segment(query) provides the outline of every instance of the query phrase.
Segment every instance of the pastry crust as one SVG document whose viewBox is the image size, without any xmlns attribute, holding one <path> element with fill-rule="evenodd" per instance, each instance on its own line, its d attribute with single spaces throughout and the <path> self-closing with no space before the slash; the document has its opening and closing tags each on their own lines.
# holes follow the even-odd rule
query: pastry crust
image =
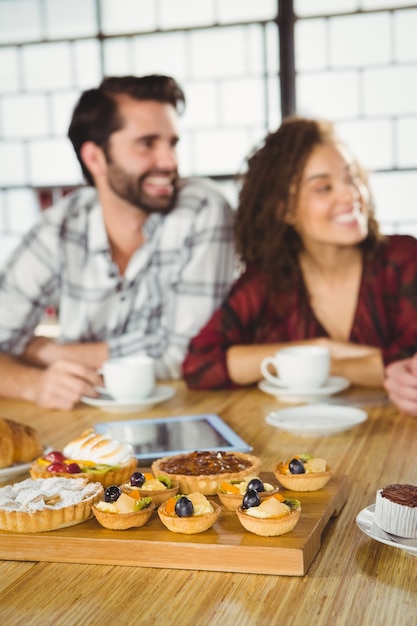
<svg viewBox="0 0 417 626">
<path fill-rule="evenodd" d="M 287 514 L 279 517 L 259 518 L 248 515 L 240 506 L 236 511 L 239 520 L 243 527 L 250 532 L 262 536 L 278 536 L 290 532 L 297 525 L 301 512 L 301 508 L 293 509 Z"/>
<path fill-rule="evenodd" d="M 258 475 L 261 465 L 260 459 L 252 455 L 238 452 L 229 453 L 225 452 L 214 452 L 195 452 L 187 454 L 182 454 L 169 457 L 164 457 L 152 463 L 152 472 L 156 475 L 162 475 L 167 476 L 179 483 L 179 492 L 186 495 L 196 491 L 206 495 L 217 495 L 218 484 L 224 480 L 242 480 L 247 476 Z M 206 473 L 193 474 L 192 465 L 196 455 L 204 456 L 208 459 L 210 454 L 216 461 L 216 465 L 221 465 L 228 466 L 229 469 L 215 473 L 210 473 L 209 468 Z M 177 473 L 166 468 L 168 462 L 175 465 L 178 462 L 183 469 L 182 473 Z M 235 471 L 230 469 L 234 461 L 239 468 Z"/>
<path fill-rule="evenodd" d="M 115 530 L 125 530 L 131 528 L 142 527 L 147 523 L 156 507 L 153 501 L 148 507 L 136 512 L 126 513 L 111 513 L 102 511 L 93 506 L 92 509 L 94 515 L 99 523 L 105 528 Z"/>
<path fill-rule="evenodd" d="M 123 492 L 132 497 L 135 497 L 136 492 L 141 498 L 146 497 L 151 497 L 156 507 L 157 507 L 171 497 L 176 495 L 179 490 L 179 485 L 177 481 L 172 481 L 172 486 L 173 487 L 159 490 L 148 490 L 133 486 L 128 483 L 121 484 L 120 488 Z"/>
<path fill-rule="evenodd" d="M 15 463 L 29 463 L 38 456 L 42 454 L 43 448 L 36 430 L 30 426 L 5 418 L 0 418 L 0 468 L 8 467 Z"/>
<path fill-rule="evenodd" d="M 104 490 L 100 483 L 91 483 L 81 478 L 75 484 L 73 480 L 50 478 L 45 480 L 35 480 L 29 479 L 20 483 L 0 489 L 0 529 L 8 532 L 31 533 L 44 532 L 72 526 L 86 521 L 92 515 L 92 506 L 102 498 Z M 18 494 L 25 490 L 25 503 L 21 504 Z"/>
<path fill-rule="evenodd" d="M 47 471 L 46 466 L 36 461 L 33 463 L 30 469 L 30 474 L 32 478 L 46 478 L 53 477 L 78 478 L 84 478 L 91 482 L 100 482 L 104 488 L 114 484 L 118 485 L 128 480 L 137 467 L 137 460 L 134 456 L 129 463 L 119 466 L 106 472 L 92 470 L 80 473 L 71 474 L 69 473 L 56 473 Z"/>
<path fill-rule="evenodd" d="M 329 481 L 332 475 L 332 473 L 328 467 L 326 472 L 298 474 L 283 474 L 278 471 L 279 463 L 274 469 L 274 474 L 282 486 L 291 491 L 306 492 L 321 490 Z"/>
<path fill-rule="evenodd" d="M 165 502 L 158 509 L 158 514 L 163 524 L 172 532 L 184 534 L 197 534 L 205 531 L 211 528 L 218 518 L 221 512 L 221 506 L 212 500 L 209 501 L 213 508 L 213 512 L 201 515 L 197 515 L 190 517 L 179 517 L 176 515 L 170 515 L 165 512 Z"/>
</svg>

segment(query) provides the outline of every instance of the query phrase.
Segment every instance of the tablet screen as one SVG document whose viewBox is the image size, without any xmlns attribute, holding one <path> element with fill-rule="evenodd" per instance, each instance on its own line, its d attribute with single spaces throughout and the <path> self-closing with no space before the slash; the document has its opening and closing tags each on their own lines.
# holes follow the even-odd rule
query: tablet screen
<svg viewBox="0 0 417 626">
<path fill-rule="evenodd" d="M 238 451 L 247 452 L 253 449 L 237 435 L 219 416 L 212 414 L 191 416 L 175 416 L 162 418 L 101 423 L 95 425 L 96 432 L 109 434 L 113 439 L 131 444 L 138 459 L 151 461 L 161 457 L 198 450 L 209 450 Z"/>
</svg>

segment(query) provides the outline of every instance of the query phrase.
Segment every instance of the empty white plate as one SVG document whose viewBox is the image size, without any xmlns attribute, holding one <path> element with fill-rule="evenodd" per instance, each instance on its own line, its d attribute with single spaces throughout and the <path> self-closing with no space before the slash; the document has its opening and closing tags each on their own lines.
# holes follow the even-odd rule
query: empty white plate
<svg viewBox="0 0 417 626">
<path fill-rule="evenodd" d="M 367 413 L 360 409 L 348 406 L 316 404 L 312 404 L 274 411 L 268 414 L 265 419 L 268 424 L 296 435 L 309 436 L 319 436 L 335 434 L 351 428 L 363 422 L 367 419 Z"/>
<path fill-rule="evenodd" d="M 173 387 L 161 385 L 157 385 L 152 395 L 145 398 L 136 399 L 116 399 L 107 394 L 101 392 L 98 398 L 93 398 L 86 396 L 81 397 L 82 402 L 91 406 L 97 407 L 109 412 L 129 412 L 142 410 L 167 400 L 175 394 L 175 390 Z"/>
</svg>

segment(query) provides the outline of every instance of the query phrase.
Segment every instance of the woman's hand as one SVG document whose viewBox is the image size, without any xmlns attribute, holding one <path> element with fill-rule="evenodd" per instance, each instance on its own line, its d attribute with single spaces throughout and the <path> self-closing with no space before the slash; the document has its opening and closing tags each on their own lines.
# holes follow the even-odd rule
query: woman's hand
<svg viewBox="0 0 417 626">
<path fill-rule="evenodd" d="M 384 386 L 391 400 L 401 411 L 417 417 L 417 354 L 410 358 L 401 360 L 390 364 L 385 371 L 385 379 Z"/>
</svg>

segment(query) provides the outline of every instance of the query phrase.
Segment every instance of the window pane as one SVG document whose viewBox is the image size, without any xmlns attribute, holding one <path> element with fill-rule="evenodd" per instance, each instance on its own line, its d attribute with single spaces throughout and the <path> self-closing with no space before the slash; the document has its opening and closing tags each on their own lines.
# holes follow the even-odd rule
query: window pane
<svg viewBox="0 0 417 626">
<path fill-rule="evenodd" d="M 42 38 L 43 34 L 41 23 L 39 5 L 38 0 L 3 0 L 0 4 L 0 43 L 21 43 Z"/>
<path fill-rule="evenodd" d="M 300 114 L 308 116 L 336 119 L 357 117 L 359 113 L 359 88 L 358 73 L 351 71 L 334 72 L 300 75 L 297 79 L 297 109 Z"/>
<path fill-rule="evenodd" d="M 369 15 L 347 16 L 330 20 L 330 57 L 332 66 L 361 67 L 371 64 L 384 63 L 390 61 L 391 47 L 391 33 L 389 16 L 386 12 L 381 14 Z M 370 45 L 370 33 L 372 33 L 372 45 Z"/>
<path fill-rule="evenodd" d="M 0 92 L 15 91 L 19 88 L 18 70 L 18 62 L 17 49 L 13 48 L 2 48 L 0 51 Z"/>
<path fill-rule="evenodd" d="M 274 19 L 277 14 L 277 0 L 256 0 L 256 3 L 252 0 L 218 0 L 218 9 L 219 23 L 236 22 L 256 21 Z"/>
<path fill-rule="evenodd" d="M 296 66 L 299 71 L 313 69 L 324 69 L 327 64 L 326 52 L 327 46 L 327 37 L 326 20 L 322 19 L 307 20 L 297 21 L 295 25 L 295 60 Z"/>
<path fill-rule="evenodd" d="M 140 32 L 154 30 L 157 28 L 156 17 L 156 0 L 101 0 L 102 28 L 103 34 L 116 34 Z"/>
<path fill-rule="evenodd" d="M 393 150 L 392 141 L 392 122 L 389 120 L 359 120 L 349 123 L 337 123 L 337 134 L 347 144 L 363 167 L 369 170 L 374 170 L 378 168 L 388 169 L 393 167 L 392 156 Z"/>
<path fill-rule="evenodd" d="M 186 98 L 186 108 L 181 123 L 184 128 L 202 128 L 215 126 L 219 124 L 219 116 L 220 112 L 219 101 L 219 86 L 217 80 L 197 83 L 185 83 L 182 85 L 184 89 Z"/>
<path fill-rule="evenodd" d="M 8 212 L 10 230 L 14 233 L 24 234 L 35 222 L 39 215 L 39 206 L 35 192 L 30 189 L 13 189 L 8 191 L 6 197 L 6 204 Z"/>
<path fill-rule="evenodd" d="M 416 222 L 416 208 L 415 208 L 417 193 L 417 177 L 414 172 L 396 172 L 386 173 L 376 173 L 371 176 L 370 180 L 375 200 L 376 208 L 376 215 L 378 220 L 385 223 L 399 223 L 402 221 Z"/>
<path fill-rule="evenodd" d="M 417 64 L 409 67 L 389 67 L 380 69 L 364 70 L 364 104 L 366 115 L 387 115 L 414 114 L 417 110 Z"/>
<path fill-rule="evenodd" d="M 102 74 L 101 67 L 100 50 L 99 41 L 95 40 L 88 40 L 75 42 L 73 48 L 75 63 L 76 86 L 83 88 L 90 88 L 96 86 L 101 82 Z"/>
<path fill-rule="evenodd" d="M 356 11 L 359 7 L 359 0 L 313 0 L 294 0 L 294 10 L 297 16 L 328 15 L 347 12 Z"/>
<path fill-rule="evenodd" d="M 398 167 L 417 167 L 417 117 L 413 117 L 411 118 L 405 118 L 397 122 L 398 133 L 397 138 L 397 143 Z M 417 219 L 417 211 L 416 213 L 416 221 Z"/>
<path fill-rule="evenodd" d="M 416 4 L 411 0 L 361 0 L 361 8 L 366 9 L 394 8 L 396 7 L 411 6 Z"/>
<path fill-rule="evenodd" d="M 395 58 L 399 61 L 417 61 L 417 10 L 412 11 L 406 11 L 396 12 L 394 17 L 395 33 Z"/>
<path fill-rule="evenodd" d="M 27 179 L 27 174 L 25 164 L 25 153 L 23 143 L 19 142 L 8 142 L 2 141 L 0 144 L 0 186 L 4 186 L 6 187 L 16 185 L 25 184 Z"/>
<path fill-rule="evenodd" d="M 23 48 L 23 65 L 25 84 L 26 88 L 31 89 L 43 89 L 64 88 L 72 86 L 72 79 L 69 43 L 49 43 L 48 44 L 28 45 Z"/>
<path fill-rule="evenodd" d="M 30 173 L 30 183 L 35 186 L 50 185 L 66 185 L 79 184 L 82 180 L 81 170 L 72 147 L 68 140 L 65 138 L 30 142 L 29 147 Z"/>
<path fill-rule="evenodd" d="M 175 3 L 171 0 L 160 0 L 160 7 L 159 11 L 160 21 L 160 27 L 164 29 L 210 25 L 215 22 L 215 16 L 213 0 L 198 0 L 198 3 L 194 0 L 175 0 Z"/>
<path fill-rule="evenodd" d="M 45 95 L 20 95 L 22 96 L 4 97 L 1 102 L 1 117 L 3 125 L 3 133 L 6 138 L 16 138 L 37 137 L 45 135 L 49 132 L 47 100 Z"/>
<path fill-rule="evenodd" d="M 104 68 L 103 74 L 107 76 L 126 75 L 133 73 L 131 48 L 133 40 L 125 38 L 118 38 L 104 41 L 103 44 Z"/>
<path fill-rule="evenodd" d="M 249 125 L 259 124 L 265 121 L 265 97 L 262 78 L 253 78 L 255 79 L 231 80 L 222 83 L 221 92 L 221 101 L 222 123 L 229 126 L 235 126 L 240 124 Z"/>
<path fill-rule="evenodd" d="M 45 0 L 46 22 L 46 30 L 48 38 L 78 37 L 95 35 L 97 32 L 97 19 L 94 0 Z"/>
<path fill-rule="evenodd" d="M 71 92 L 55 93 L 51 95 L 51 100 L 52 112 L 51 121 L 53 134 L 56 135 L 66 136 L 67 134 L 72 115 L 73 110 L 79 97 L 80 93 L 72 90 Z"/>
<path fill-rule="evenodd" d="M 195 150 L 194 173 L 200 175 L 208 175 L 222 174 L 226 172 L 234 174 L 240 170 L 244 157 L 252 146 L 247 133 L 243 130 L 233 130 L 225 129 L 196 133 L 195 138 Z"/>
<path fill-rule="evenodd" d="M 186 34 L 182 33 L 163 33 L 159 34 L 139 36 L 134 38 L 132 42 L 132 50 L 133 70 L 135 74 L 142 75 L 156 73 L 171 75 L 178 80 L 186 76 L 187 60 L 187 56 L 185 42 Z"/>
</svg>

